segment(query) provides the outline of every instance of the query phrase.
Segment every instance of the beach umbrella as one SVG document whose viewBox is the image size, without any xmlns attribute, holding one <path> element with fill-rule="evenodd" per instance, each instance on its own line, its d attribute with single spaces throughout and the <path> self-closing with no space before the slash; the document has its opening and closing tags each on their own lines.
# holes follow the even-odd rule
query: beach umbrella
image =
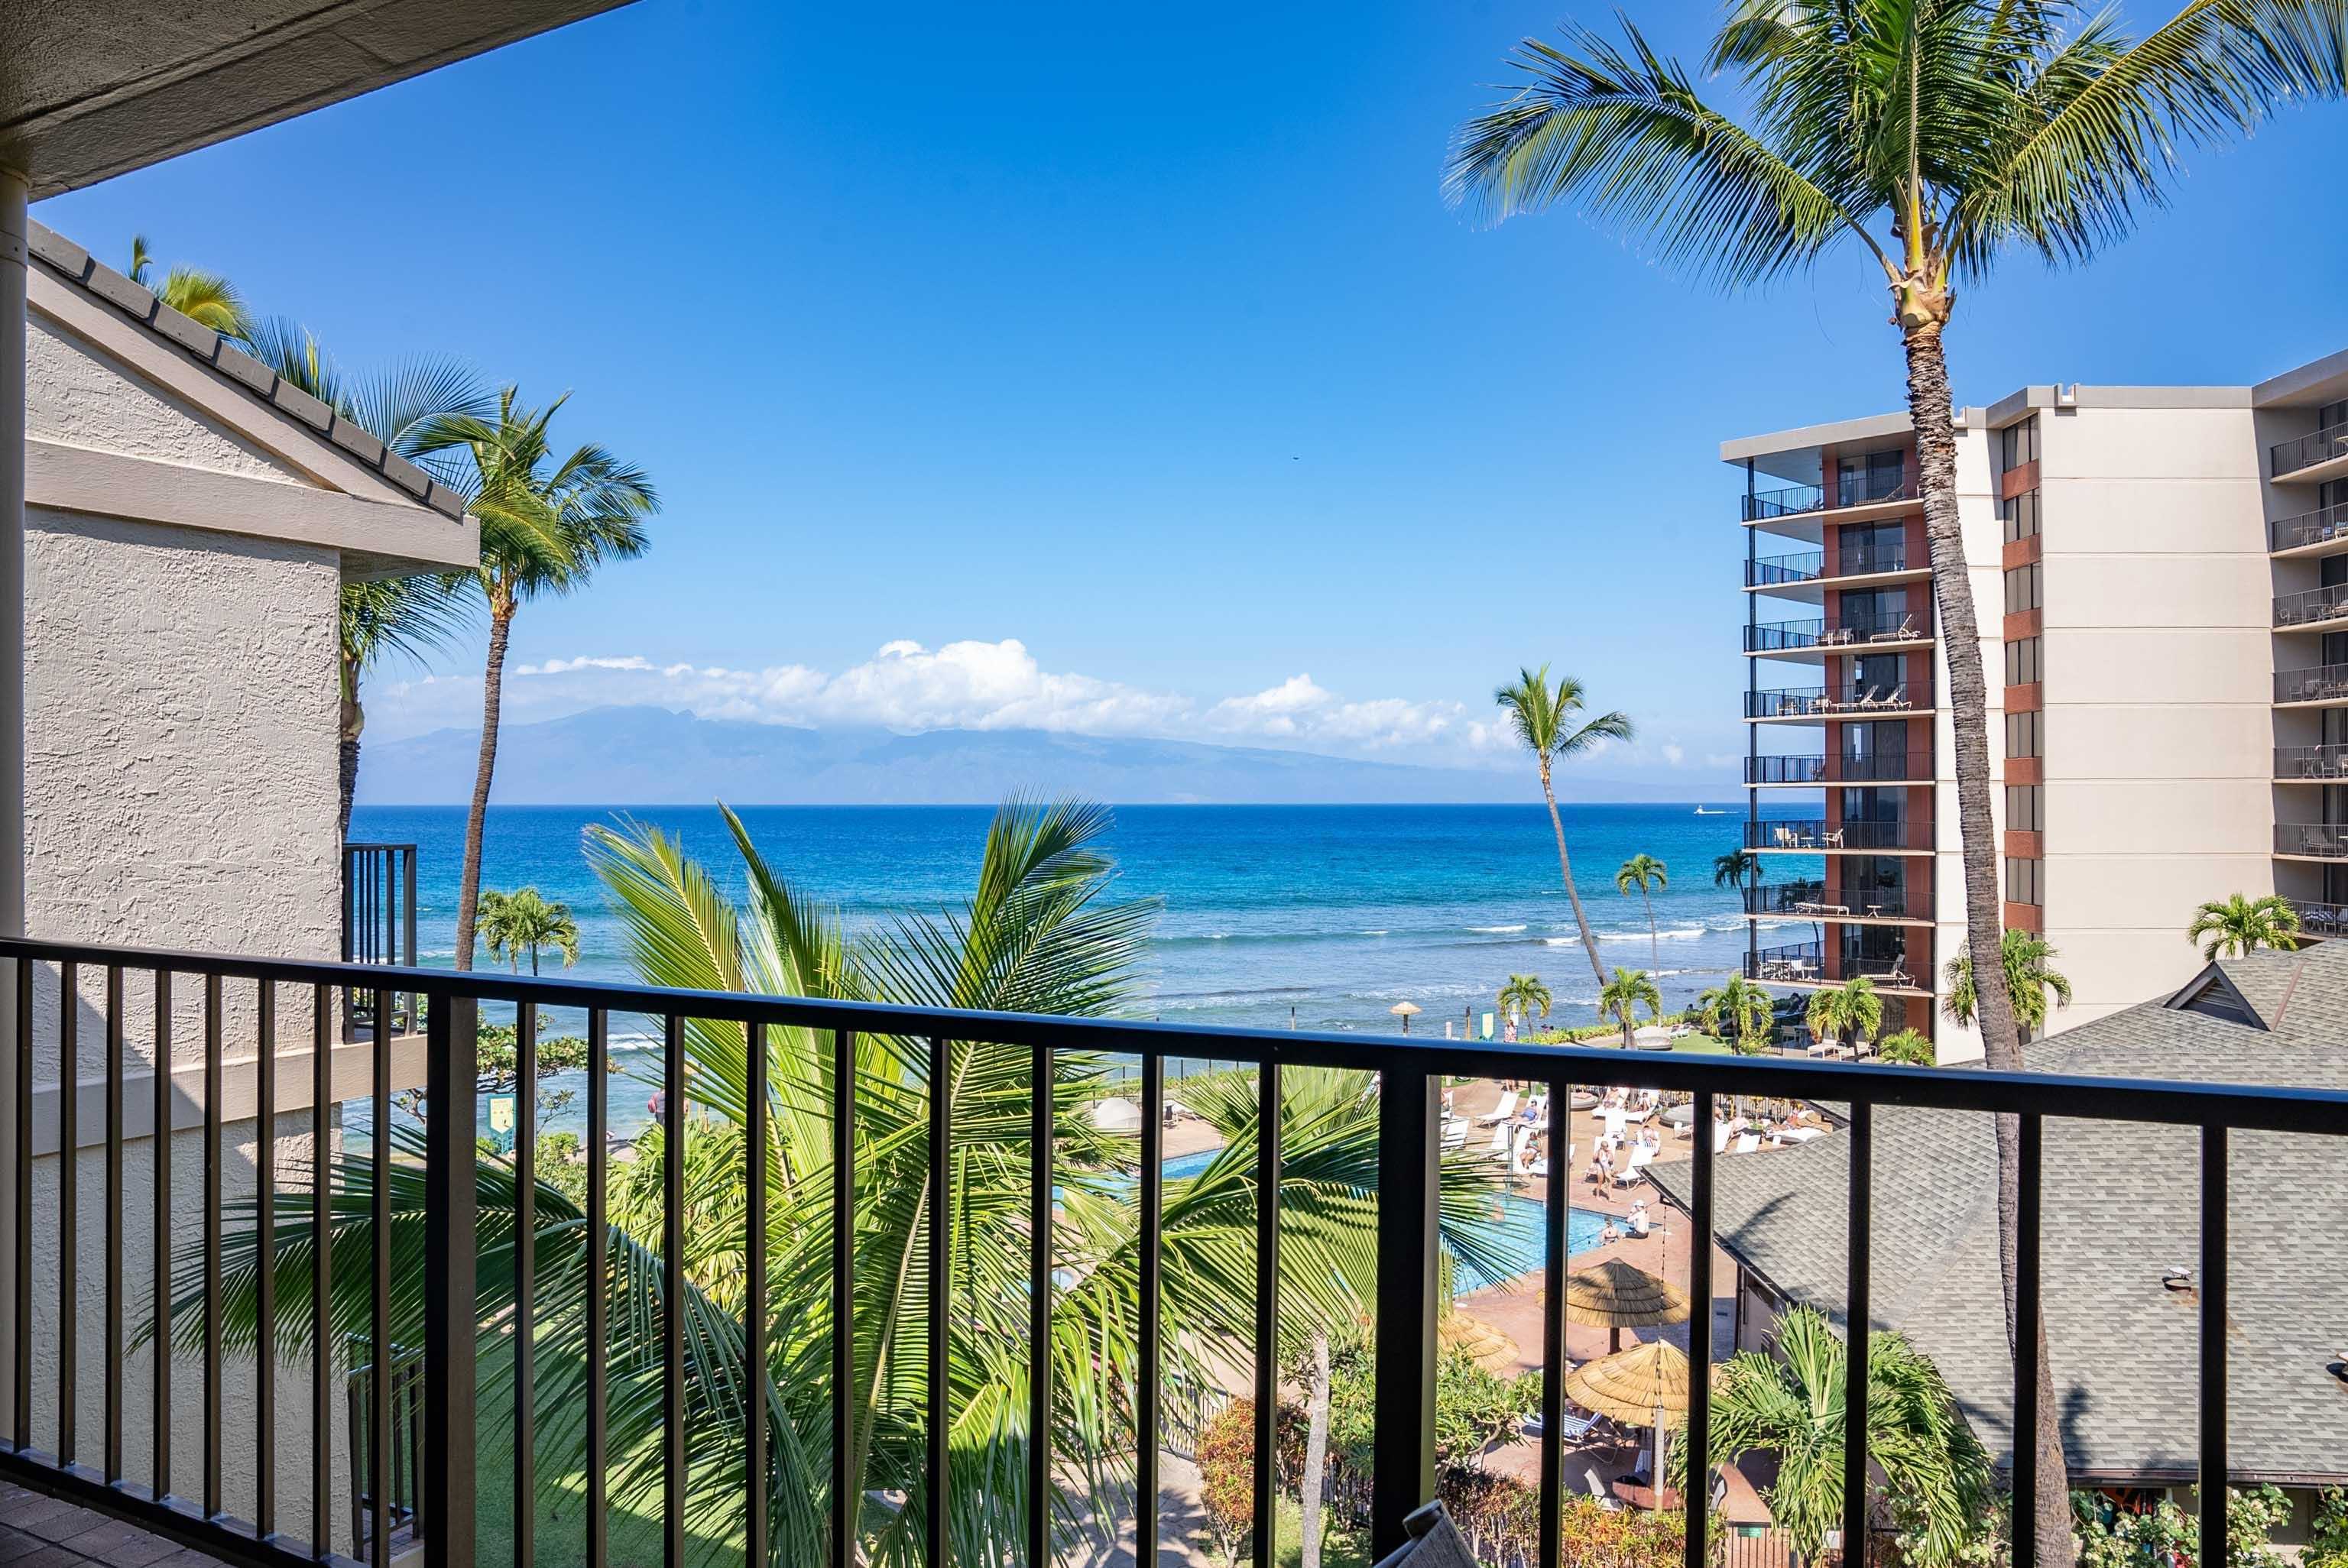
<svg viewBox="0 0 2348 1568">
<path fill-rule="evenodd" d="M 1566 1376 L 1562 1391 L 1577 1404 L 1629 1427 L 1653 1427 L 1654 1433 L 1653 1485 L 1660 1510 L 1664 1468 L 1663 1448 L 1664 1429 L 1680 1425 L 1687 1409 L 1690 1369 L 1686 1355 L 1666 1341 L 1649 1341 L 1587 1364 Z"/>
<path fill-rule="evenodd" d="M 1397 1003 L 1389 1010 L 1392 1015 L 1399 1017 L 1402 1020 L 1402 1032 L 1406 1035 L 1409 1030 L 1409 1019 L 1422 1011 L 1421 1008 L 1411 1002 L 1406 1000 Z"/>
<path fill-rule="evenodd" d="M 1132 1101 L 1119 1097 L 1107 1097 L 1097 1103 L 1092 1110 L 1092 1122 L 1097 1131 L 1112 1133 L 1131 1134 L 1139 1132 L 1143 1119 L 1139 1107 Z"/>
<path fill-rule="evenodd" d="M 1510 1337 L 1466 1312 L 1455 1309 L 1443 1318 L 1438 1330 L 1438 1342 L 1445 1349 L 1464 1348 L 1480 1363 L 1498 1373 L 1512 1370 L 1519 1358 L 1519 1348 Z"/>
<path fill-rule="evenodd" d="M 1687 1320 L 1691 1311 L 1688 1294 L 1676 1285 L 1618 1258 L 1609 1258 L 1569 1275 L 1566 1283 L 1566 1317 L 1570 1322 L 1610 1328 L 1610 1350 L 1620 1351 L 1620 1330 L 1624 1327 L 1653 1327 Z"/>
</svg>

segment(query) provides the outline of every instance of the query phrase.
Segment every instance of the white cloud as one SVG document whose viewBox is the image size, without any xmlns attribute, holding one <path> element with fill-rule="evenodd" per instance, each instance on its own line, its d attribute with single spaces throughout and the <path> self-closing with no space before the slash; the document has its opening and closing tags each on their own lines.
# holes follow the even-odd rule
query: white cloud
<svg viewBox="0 0 2348 1568">
<path fill-rule="evenodd" d="M 1464 702 L 1341 698 L 1302 671 L 1264 691 L 1210 702 L 1078 673 L 1046 671 L 1022 641 L 953 641 L 933 649 L 908 639 L 888 641 L 865 661 L 831 673 L 796 664 L 746 670 L 680 662 L 659 666 L 639 655 L 582 655 L 510 666 L 502 699 L 509 722 L 544 720 L 606 704 L 654 704 L 709 717 L 820 727 L 879 727 L 904 733 L 940 729 L 1034 729 L 1095 735 L 1189 738 L 1447 764 L 1497 762 L 1511 754 L 1512 743 L 1503 727 L 1473 717 Z M 477 676 L 433 676 L 370 692 L 370 728 L 380 739 L 478 722 L 480 682 Z"/>
</svg>

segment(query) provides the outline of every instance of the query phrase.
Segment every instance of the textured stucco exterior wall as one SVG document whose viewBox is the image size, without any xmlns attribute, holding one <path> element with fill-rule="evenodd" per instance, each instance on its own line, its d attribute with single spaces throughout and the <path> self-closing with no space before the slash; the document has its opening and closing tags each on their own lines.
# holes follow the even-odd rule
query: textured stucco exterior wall
<svg viewBox="0 0 2348 1568">
<path fill-rule="evenodd" d="M 111 357 L 36 317 L 27 323 L 27 437 L 242 476 L 301 483 L 301 477 L 248 441 L 200 415 L 165 400 Z"/>
</svg>

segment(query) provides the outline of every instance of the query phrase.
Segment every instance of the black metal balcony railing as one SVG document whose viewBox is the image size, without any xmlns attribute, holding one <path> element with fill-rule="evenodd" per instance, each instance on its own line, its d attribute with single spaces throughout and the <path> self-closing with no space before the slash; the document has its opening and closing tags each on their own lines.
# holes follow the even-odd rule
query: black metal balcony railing
<svg viewBox="0 0 2348 1568">
<path fill-rule="evenodd" d="M 2274 677 L 2274 701 L 2280 703 L 2337 701 L 2348 698 L 2348 662 L 2277 671 Z"/>
<path fill-rule="evenodd" d="M 2302 934 L 2308 937 L 2335 938 L 2348 936 L 2348 905 L 2293 898 L 2284 900 L 2300 918 Z"/>
<path fill-rule="evenodd" d="M 1846 547 L 1839 551 L 1830 570 L 1822 549 L 1759 559 L 1746 562 L 1746 586 L 1758 588 L 1903 571 L 1908 568 L 1904 541 L 1882 545 Z"/>
<path fill-rule="evenodd" d="M 1931 638 L 1931 614 L 1920 610 L 1824 618 L 1748 626 L 1744 630 L 1744 650 L 1748 652 L 1759 652 L 1864 646 L 1869 644 L 1909 642 Z"/>
<path fill-rule="evenodd" d="M 1831 886 L 1819 879 L 1746 886 L 1743 893 L 1744 912 L 1751 916 L 1832 920 L 1893 919 L 1921 919 L 1933 917 L 1929 897 L 1907 888 Z"/>
<path fill-rule="evenodd" d="M 2271 522 L 2271 549 L 2280 551 L 2328 543 L 2348 537 L 2348 501 Z"/>
<path fill-rule="evenodd" d="M 1822 942 L 1811 941 L 1763 948 L 1746 955 L 1743 967 L 1745 979 L 1764 981 L 1816 981 L 1823 979 L 1825 949 Z"/>
<path fill-rule="evenodd" d="M 2348 744 L 2320 744 L 2275 748 L 2274 755 L 2275 778 L 2286 780 L 2298 779 L 2348 780 Z"/>
<path fill-rule="evenodd" d="M 2273 623 L 2276 628 L 2282 629 L 2330 621 L 2348 616 L 2348 584 L 2339 584 L 2275 597 L 2273 600 Z"/>
<path fill-rule="evenodd" d="M 2348 858 L 2348 825 L 2279 823 L 2274 827 L 2275 853 L 2281 855 L 2329 858 Z"/>
<path fill-rule="evenodd" d="M 1747 495 L 1743 498 L 1743 517 L 1746 521 L 1756 521 L 1818 511 L 1824 509 L 1826 491 L 1820 487 L 1813 485 L 1790 487 Z"/>
<path fill-rule="evenodd" d="M 1745 848 L 1787 850 L 1817 853 L 1841 850 L 1924 849 L 1931 847 L 1930 823 L 1914 819 L 1848 819 L 1838 824 L 1814 819 L 1763 819 L 1746 823 Z"/>
<path fill-rule="evenodd" d="M 1931 707 L 1930 682 L 1918 679 L 1846 683 L 1817 687 L 1750 691 L 1745 694 L 1745 715 L 1751 719 L 1864 716 L 1906 712 Z"/>
<path fill-rule="evenodd" d="M 358 1485 L 376 1561 L 392 1546 L 394 1413 L 408 1368 L 420 1364 L 424 1433 L 410 1537 L 434 1568 L 474 1568 L 485 1440 L 512 1451 L 514 1497 L 535 1496 L 540 1339 L 579 1323 L 578 1396 L 561 1414 L 582 1442 L 586 1564 L 607 1561 L 612 1296 L 660 1344 L 659 1369 L 631 1387 L 659 1417 L 655 1472 L 664 1535 L 662 1556 L 684 1562 L 688 1541 L 718 1528 L 743 1561 L 775 1562 L 776 1389 L 758 1346 L 781 1306 L 854 1327 L 860 1037 L 884 1037 L 904 1066 L 889 1086 L 888 1136 L 915 1141 L 932 1193 L 950 1186 L 957 1132 L 950 1095 L 933 1091 L 979 1046 L 1027 1058 L 1030 1104 L 1025 1223 L 986 1244 L 1019 1251 L 1032 1328 L 1025 1411 L 1011 1412 L 1003 1462 L 1022 1478 L 1025 1561 L 1049 1562 L 1058 1484 L 1051 1437 L 1057 1050 L 1138 1056 L 1141 1064 L 1134 1358 L 1136 1495 L 1157 1497 L 1165 1392 L 1159 1349 L 1164 1071 L 1169 1057 L 1253 1064 L 1277 1100 L 1288 1067 L 1376 1072 L 1380 1195 L 1370 1552 L 1400 1546 L 1434 1477 L 1438 1081 L 1449 1075 L 1655 1088 L 1690 1094 L 1694 1126 L 1734 1094 L 1848 1104 L 1848 1329 L 1854 1403 L 1864 1398 L 1870 1308 L 1874 1108 L 1887 1102 L 2020 1119 L 2019 1314 L 2042 1315 L 2043 1115 L 2201 1128 L 2199 1424 L 2203 1561 L 2226 1549 L 2229 1135 L 2231 1129 L 2348 1137 L 2348 1093 L 1744 1057 L 1216 1030 L 2 939 L 22 1040 L 35 1037 L 36 997 L 54 998 L 58 1061 L 75 1061 L 85 975 L 104 978 L 103 1344 L 77 1362 L 78 1229 L 88 1207 L 66 1160 L 36 1214 L 34 1052 L 17 1050 L 13 1144 L 15 1376 L 0 1473 L 242 1564 L 310 1564 L 331 1538 L 335 1357 L 313 1357 L 305 1390 L 280 1389 L 277 1350 L 322 1340 L 354 1248 L 307 1245 L 363 1213 L 371 1221 L 366 1281 L 338 1296 L 370 1302 L 365 1352 L 346 1363 L 375 1388 Z M 780 1094 L 782 1113 L 829 1122 L 827 1301 L 777 1304 L 764 1245 L 741 1247 L 740 1303 L 754 1335 L 702 1317 L 686 1332 L 685 1161 L 664 1160 L 661 1245 L 583 1290 L 581 1317 L 541 1317 L 540 1258 L 602 1236 L 614 1255 L 609 1220 L 611 1020 L 654 1023 L 665 1147 L 681 1147 L 696 1091 L 740 1114 L 748 1235 L 760 1235 Z M 204 1311 L 200 1420 L 159 1373 L 148 1455 L 125 1453 L 125 976 L 154 987 L 159 1029 L 171 1018 L 172 982 L 196 980 L 204 1012 L 202 1275 L 175 1277 L 169 1161 L 154 1166 L 154 1289 Z M 394 1164 L 391 1035 L 374 1032 L 372 1179 L 280 1194 L 274 997 L 308 995 L 318 1048 L 335 993 L 417 984 L 426 995 L 427 1073 L 421 1141 Z M 584 1202 L 541 1225 L 531 1095 L 520 1095 L 512 1170 L 482 1166 L 476 1144 L 479 1008 L 515 1006 L 520 1080 L 535 1072 L 537 1020 L 551 1009 L 583 1011 L 587 1032 Z M 852 1472 L 855 1333 L 835 1335 L 827 1423 L 803 1433 L 841 1483 L 782 1499 L 823 1529 L 822 1568 L 853 1568 L 862 1479 Z M 1252 1341 L 1256 1517 L 1273 1515 L 1281 1215 L 1276 1200 L 1256 1204 Z M 256 1000 L 251 1213 L 274 1221 L 234 1238 L 217 1184 L 232 1154 L 224 1133 L 222 991 Z M 915 1533 L 942 1562 L 953 1394 L 945 1355 L 929 1354 L 920 1396 L 922 1468 L 902 1491 Z M 1544 1318 L 1540 1561 L 1557 1562 L 1563 1489 L 1564 1291 L 1550 1289 Z M 254 1378 L 223 1407 L 222 1245 L 250 1245 L 257 1303 L 251 1329 Z M 281 1393 L 304 1399 L 311 1419 L 314 1518 L 280 1517 L 275 1450 Z M 56 1257 L 55 1355 L 40 1362 L 54 1446 L 35 1447 L 35 1247 Z M 1708 1454 L 1714 1314 L 1690 1318 L 1687 1451 Z M 688 1028 L 747 1030 L 747 1080 L 722 1083 L 688 1070 Z M 1864 1431 L 1846 1445 L 1845 1539 L 1866 1539 L 1874 1493 Z M 1542 1225 L 1550 1278 L 1565 1267 L 1570 1161 L 1551 1160 Z M 726 1409 L 687 1404 L 686 1368 L 726 1358 L 740 1371 L 744 1398 Z M 2014 1430 L 2034 1430 L 2038 1412 L 2038 1335 L 2015 1342 Z M 1694 1232 L 1714 1232 L 1712 1140 L 1693 1141 L 1688 1208 Z M 767 1031 L 788 1031 L 821 1064 L 807 1082 L 769 1082 Z M 255 1458 L 255 1518 L 222 1511 L 222 1454 Z M 956 1330 L 951 1288 L 930 1291 L 904 1332 L 945 1347 Z M 201 1496 L 175 1495 L 176 1413 L 200 1433 Z M 920 1227 L 927 1279 L 953 1278 L 951 1210 Z M 1688 1568 L 1705 1568 L 1709 1486 L 1685 1487 Z M 1272 1119 L 1252 1150 L 1255 1191 L 1276 1194 L 1281 1122 Z M 334 1094 L 329 1052 L 315 1049 L 310 1111 L 323 1130 Z M 1687 1292 L 1715 1300 L 1712 1248 L 1692 1249 Z M 415 1225 L 402 1237 L 396 1295 L 392 1220 L 396 1168 Z M 512 1365 L 485 1376 L 479 1363 L 486 1312 Z M 420 1319 L 420 1363 L 391 1338 L 393 1307 Z M 521 1564 L 534 1556 L 533 1510 L 517 1508 L 511 1549 Z M 314 1319 L 281 1323 L 277 1289 L 296 1283 Z M 77 1127 L 78 1072 L 45 1086 Z M 2034 1445 L 2013 1457 L 2014 1494 L 2034 1498 Z M 489 1224 L 479 1198 L 510 1185 L 514 1208 Z M 1157 1531 L 1137 1531 L 1140 1568 L 1155 1568 Z M 85 1444 L 77 1409 L 100 1409 L 102 1430 Z M 1818 963 L 1818 948 L 1771 950 L 1771 961 Z M 300 1246 L 307 1269 L 284 1267 L 277 1239 Z M 172 1077 L 155 1074 L 157 1111 L 168 1117 Z M 1270 1568 L 1271 1531 L 1257 1532 L 1256 1568 Z"/>
<path fill-rule="evenodd" d="M 1907 780 L 1932 781 L 1932 753 L 1929 752 L 1865 752 L 1854 756 L 1767 756 L 1745 758 L 1745 783 L 1752 784 L 1890 784 Z"/>
<path fill-rule="evenodd" d="M 345 845 L 341 956 L 345 962 L 414 968 L 417 963 L 417 846 L 413 844 L 351 842 Z M 346 1038 L 356 1039 L 372 1026 L 373 993 L 355 989 L 343 998 Z M 390 992 L 396 1033 L 415 1029 L 416 996 L 411 989 Z"/>
<path fill-rule="evenodd" d="M 2271 447 L 2271 477 L 2280 477 L 2334 458 L 2348 455 L 2348 422 L 2323 427 L 2303 437 L 2277 444 Z"/>
<path fill-rule="evenodd" d="M 1807 582 L 1817 579 L 1822 573 L 1824 557 L 1821 551 L 1815 550 L 1747 560 L 1745 579 L 1746 587 L 1763 587 Z"/>
<path fill-rule="evenodd" d="M 1897 475 L 1865 473 L 1839 477 L 1831 491 L 1818 485 L 1793 486 L 1748 495 L 1742 498 L 1742 517 L 1747 523 L 1825 510 L 1830 506 L 1840 508 L 1915 499 L 1919 492 L 1913 478 L 1905 468 Z"/>
</svg>

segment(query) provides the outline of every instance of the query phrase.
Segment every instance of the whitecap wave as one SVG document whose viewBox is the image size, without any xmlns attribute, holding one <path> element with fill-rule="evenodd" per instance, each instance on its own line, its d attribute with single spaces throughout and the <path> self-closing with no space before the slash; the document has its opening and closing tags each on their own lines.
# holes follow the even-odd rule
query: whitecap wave
<svg viewBox="0 0 2348 1568">
<path fill-rule="evenodd" d="M 1525 923 L 1485 926 L 1471 926 L 1466 928 L 1471 932 L 1480 934 L 1511 934 L 1524 931 L 1528 928 Z"/>
</svg>

